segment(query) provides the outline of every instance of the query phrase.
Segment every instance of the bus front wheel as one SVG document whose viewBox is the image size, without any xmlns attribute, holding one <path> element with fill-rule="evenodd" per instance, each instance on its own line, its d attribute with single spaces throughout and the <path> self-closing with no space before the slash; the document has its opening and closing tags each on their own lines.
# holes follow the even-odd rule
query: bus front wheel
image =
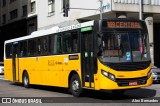
<svg viewBox="0 0 160 106">
<path fill-rule="evenodd" d="M 78 97 L 82 95 L 82 91 L 81 82 L 79 76 L 76 74 L 75 74 L 71 77 L 70 84 L 70 91 L 73 96 Z"/>
<path fill-rule="evenodd" d="M 23 76 L 23 84 L 25 88 L 29 88 L 29 77 L 27 72 L 25 72 Z"/>
</svg>

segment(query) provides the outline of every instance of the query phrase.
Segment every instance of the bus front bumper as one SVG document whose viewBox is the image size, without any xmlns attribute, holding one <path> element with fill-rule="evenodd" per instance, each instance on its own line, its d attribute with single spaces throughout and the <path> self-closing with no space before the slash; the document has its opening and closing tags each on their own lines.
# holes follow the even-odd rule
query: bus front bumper
<svg viewBox="0 0 160 106">
<path fill-rule="evenodd" d="M 126 89 L 131 89 L 143 87 L 151 86 L 153 81 L 152 76 L 152 74 L 149 78 L 145 77 L 140 78 L 128 79 L 123 80 L 125 79 L 116 79 L 116 81 L 111 80 L 102 75 L 100 80 L 101 80 L 99 84 L 99 87 L 98 88 L 102 90 L 111 90 Z"/>
</svg>

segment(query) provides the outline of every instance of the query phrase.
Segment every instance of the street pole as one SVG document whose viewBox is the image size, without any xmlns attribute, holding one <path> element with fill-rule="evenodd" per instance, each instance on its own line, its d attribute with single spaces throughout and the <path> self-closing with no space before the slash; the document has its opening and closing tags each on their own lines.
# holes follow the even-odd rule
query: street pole
<svg viewBox="0 0 160 106">
<path fill-rule="evenodd" d="M 142 5 L 143 0 L 139 0 L 139 19 L 142 20 L 143 19 L 142 14 L 142 7 L 143 3 Z"/>
<path fill-rule="evenodd" d="M 102 31 L 101 30 L 102 30 L 101 27 L 102 26 L 102 19 L 103 19 L 103 16 L 102 15 L 103 15 L 103 0 L 99 0 L 100 3 L 100 20 L 99 20 L 99 34 L 102 40 Z M 102 43 L 102 42 L 101 43 Z M 101 44 L 102 45 L 102 44 Z"/>
<path fill-rule="evenodd" d="M 104 19 L 103 18 L 102 13 L 103 15 L 103 0 L 99 0 L 100 2 L 100 20 Z"/>
</svg>

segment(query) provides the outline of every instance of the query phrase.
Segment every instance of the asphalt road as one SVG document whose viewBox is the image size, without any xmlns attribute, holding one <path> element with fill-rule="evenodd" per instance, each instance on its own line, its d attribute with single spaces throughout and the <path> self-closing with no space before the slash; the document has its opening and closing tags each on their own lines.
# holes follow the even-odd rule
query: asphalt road
<svg viewBox="0 0 160 106">
<path fill-rule="evenodd" d="M 35 96 L 37 100 L 42 98 L 42 104 L 31 104 L 25 103 L 27 104 L 17 103 L 19 104 L 16 103 L 18 101 L 13 101 L 11 102 L 15 102 L 14 104 L 7 104 L 9 103 L 4 104 L 0 104 L 0 106 L 6 106 L 10 105 L 14 106 L 21 105 L 27 106 L 25 105 L 40 106 L 44 105 L 49 106 L 57 106 L 61 105 L 66 106 L 72 106 L 76 105 L 83 106 L 81 105 L 94 106 L 101 105 L 101 106 L 105 105 L 114 106 L 123 106 L 142 105 L 140 106 L 146 105 L 150 106 L 151 105 L 156 106 L 160 104 L 160 94 L 160 84 L 153 84 L 153 85 L 149 87 L 132 90 L 127 91 L 123 96 L 112 95 L 111 91 L 99 91 L 85 90 L 84 93 L 83 97 L 77 98 L 74 97 L 68 93 L 68 89 L 55 87 L 45 86 L 41 86 L 33 85 L 28 89 L 25 88 L 21 85 L 23 84 L 14 84 L 9 81 L 5 80 L 4 81 L 3 75 L 0 75 L 0 99 L 5 98 L 12 98 L 18 99 L 20 98 L 24 100 L 25 99 L 34 99 Z M 154 100 L 152 99 L 158 100 L 159 103 L 143 103 L 140 101 L 145 100 Z M 45 102 L 47 101 L 49 103 L 44 103 L 45 100 Z M 1 102 L 3 101 L 1 100 L 0 100 Z M 153 98 L 156 97 L 158 98 Z"/>
</svg>

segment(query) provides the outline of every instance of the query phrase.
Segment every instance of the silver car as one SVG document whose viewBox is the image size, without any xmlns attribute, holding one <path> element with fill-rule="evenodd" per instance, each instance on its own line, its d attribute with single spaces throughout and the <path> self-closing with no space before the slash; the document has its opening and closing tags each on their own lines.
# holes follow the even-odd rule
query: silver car
<svg viewBox="0 0 160 106">
<path fill-rule="evenodd" d="M 4 66 L 3 62 L 0 62 L 0 74 L 4 74 Z"/>
<path fill-rule="evenodd" d="M 160 69 L 156 68 L 152 68 L 153 81 L 155 83 L 160 83 Z"/>
</svg>

